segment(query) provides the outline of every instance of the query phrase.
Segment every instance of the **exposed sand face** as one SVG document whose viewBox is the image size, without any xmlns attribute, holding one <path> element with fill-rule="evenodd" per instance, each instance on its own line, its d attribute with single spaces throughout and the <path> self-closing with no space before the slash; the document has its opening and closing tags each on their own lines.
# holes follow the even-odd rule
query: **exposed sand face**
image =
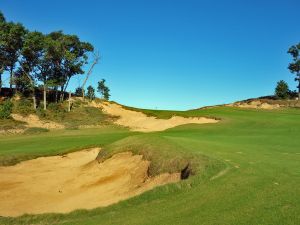
<svg viewBox="0 0 300 225">
<path fill-rule="evenodd" d="M 228 104 L 227 106 L 243 108 L 258 109 L 276 109 L 280 108 L 280 106 L 279 104 L 275 104 L 261 103 L 263 102 L 256 100 L 258 101 L 253 101 L 246 103 L 248 102 L 237 102 L 232 104 Z"/>
<path fill-rule="evenodd" d="M 110 103 L 98 103 L 92 102 L 91 104 L 92 106 L 102 108 L 105 113 L 115 116 L 121 117 L 114 122 L 117 124 L 131 128 L 131 130 L 136 131 L 148 132 L 157 131 L 162 131 L 174 127 L 185 124 L 189 124 L 193 123 L 196 124 L 215 123 L 219 121 L 214 119 L 209 118 L 201 117 L 186 118 L 178 116 L 174 116 L 169 119 L 158 119 L 154 117 L 150 117 L 140 112 L 125 109 L 121 106 L 116 104 Z"/>
<path fill-rule="evenodd" d="M 133 155 L 129 152 L 121 153 L 115 155 L 111 158 L 101 163 L 95 160 L 100 150 L 98 147 L 93 149 L 80 151 L 62 156 L 42 157 L 33 160 L 25 161 L 14 166 L 4 167 L 0 167 L 0 216 L 19 216 L 26 213 L 30 214 L 51 213 L 49 212 L 66 213 L 78 209 L 90 209 L 102 206 L 106 206 L 131 197 L 151 189 L 157 186 L 179 181 L 180 177 L 180 173 L 170 174 L 166 173 L 152 178 L 148 177 L 147 173 L 150 162 L 142 159 L 142 155 Z"/>
<path fill-rule="evenodd" d="M 52 121 L 43 121 L 38 118 L 38 116 L 32 114 L 27 116 L 26 117 L 18 114 L 11 114 L 14 120 L 25 122 L 27 123 L 26 127 L 37 127 L 49 129 L 60 129 L 64 128 L 64 126 L 60 124 L 56 123 Z"/>
</svg>

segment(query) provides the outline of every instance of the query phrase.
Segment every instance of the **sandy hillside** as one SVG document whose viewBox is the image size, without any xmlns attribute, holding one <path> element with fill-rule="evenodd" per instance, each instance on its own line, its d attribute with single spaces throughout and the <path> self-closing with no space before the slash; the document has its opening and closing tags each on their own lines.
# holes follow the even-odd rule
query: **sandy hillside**
<svg viewBox="0 0 300 225">
<path fill-rule="evenodd" d="M 19 216 L 25 213 L 35 214 L 51 212 L 64 213 L 72 211 L 76 209 L 90 209 L 102 206 L 106 206 L 131 197 L 153 188 L 157 186 L 173 182 L 179 181 L 181 174 L 161 174 L 160 176 L 149 178 L 147 173 L 150 162 L 143 160 L 141 155 L 133 155 L 129 152 L 121 153 L 115 155 L 111 158 L 101 163 L 95 160 L 98 154 L 100 149 L 95 148 L 93 149 L 80 151 L 62 156 L 42 157 L 33 160 L 25 161 L 14 166 L 4 167 L 0 167 L 0 197 L 1 201 L 0 208 L 0 216 Z"/>
<path fill-rule="evenodd" d="M 189 124 L 193 123 L 196 124 L 215 123 L 219 121 L 214 119 L 209 118 L 201 117 L 186 118 L 178 116 L 174 116 L 169 119 L 156 119 L 158 118 L 148 116 L 140 112 L 132 111 L 133 110 L 128 110 L 117 104 L 111 103 L 105 102 L 107 103 L 98 103 L 92 102 L 91 104 L 92 106 L 102 108 L 104 112 L 111 115 L 120 117 L 114 122 L 117 124 L 131 128 L 134 131 L 150 132 L 155 131 L 162 131 L 174 127 L 185 124 Z"/>
<path fill-rule="evenodd" d="M 276 109 L 280 108 L 280 105 L 278 104 L 271 104 L 259 101 L 260 100 L 253 100 L 255 101 L 245 102 L 236 102 L 231 104 L 225 105 L 227 106 L 243 108 L 258 109 Z"/>
<path fill-rule="evenodd" d="M 21 121 L 27 123 L 26 127 L 37 127 L 49 129 L 61 129 L 65 127 L 61 124 L 56 123 L 52 121 L 44 121 L 40 120 L 38 116 L 31 114 L 27 116 L 23 116 L 18 114 L 13 114 L 10 116 L 12 116 L 14 120 Z"/>
</svg>

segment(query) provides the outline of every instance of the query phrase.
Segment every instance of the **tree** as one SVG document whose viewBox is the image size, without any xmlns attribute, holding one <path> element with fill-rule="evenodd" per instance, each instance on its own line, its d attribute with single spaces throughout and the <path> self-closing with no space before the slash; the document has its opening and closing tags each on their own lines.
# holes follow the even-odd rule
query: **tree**
<svg viewBox="0 0 300 225">
<path fill-rule="evenodd" d="M 75 91 L 75 95 L 78 97 L 81 97 L 83 92 L 85 91 L 81 88 L 83 87 L 77 87 Z"/>
<path fill-rule="evenodd" d="M 1 90 L 1 76 L 4 71 L 10 72 L 10 85 L 11 91 L 14 79 L 16 86 L 19 90 L 31 89 L 33 94 L 34 108 L 36 108 L 35 89 L 37 85 L 42 86 L 43 92 L 44 109 L 46 110 L 47 96 L 47 90 L 53 87 L 56 91 L 56 97 L 58 94 L 58 89 L 60 86 L 61 94 L 60 99 L 62 101 L 70 80 L 74 75 L 84 74 L 83 66 L 88 63 L 88 59 L 89 53 L 94 51 L 94 47 L 89 42 L 83 42 L 75 35 L 69 35 L 65 34 L 61 31 L 52 32 L 46 35 L 36 31 L 29 32 L 19 23 L 6 22 L 5 18 L 0 11 L 0 92 Z M 100 58 L 96 57 L 89 71 L 85 82 L 91 73 L 93 68 Z"/>
<path fill-rule="evenodd" d="M 21 70 L 16 73 L 21 75 L 22 77 L 22 73 L 26 76 L 30 84 L 30 89 L 32 90 L 33 106 L 35 110 L 36 108 L 36 101 L 35 90 L 36 80 L 38 79 L 39 75 L 39 74 L 42 70 L 41 66 L 45 56 L 45 37 L 42 33 L 38 32 L 34 31 L 36 32 L 28 32 L 25 38 L 22 50 L 22 57 L 19 63 L 21 68 Z"/>
<path fill-rule="evenodd" d="M 297 85 L 298 91 L 298 97 L 300 101 L 300 60 L 299 55 L 300 47 L 300 43 L 298 44 L 293 46 L 289 48 L 288 53 L 292 56 L 293 60 L 293 62 L 289 64 L 288 68 L 290 71 L 292 73 L 296 75 L 295 81 L 298 82 L 298 87 Z"/>
<path fill-rule="evenodd" d="M 2 83 L 2 75 L 4 71 L 5 67 L 5 53 L 2 47 L 2 42 L 0 39 L 0 45 L 1 43 L 0 48 L 0 91 L 1 93 Z M 4 16 L 0 10 L 0 30 L 3 30 L 5 27 L 5 25 L 6 21 Z M 1 35 L 1 31 L 0 32 Z M 0 37 L 1 39 L 1 36 Z"/>
<path fill-rule="evenodd" d="M 16 87 L 16 91 L 17 91 L 23 94 L 28 93 L 30 93 L 32 95 L 34 93 L 32 85 L 30 82 L 30 81 L 27 76 L 24 72 L 20 66 L 15 72 L 14 75 L 14 82 Z"/>
<path fill-rule="evenodd" d="M 0 66 L 0 92 L 1 94 L 2 84 L 2 75 L 4 71 L 4 67 L 1 65 Z M 0 63 L 1 64 L 1 60 Z"/>
<path fill-rule="evenodd" d="M 110 96 L 110 92 L 109 94 L 110 90 L 108 87 L 105 87 L 105 90 L 103 96 L 105 100 L 109 100 Z"/>
<path fill-rule="evenodd" d="M 100 92 L 101 96 L 106 100 L 109 100 L 110 95 L 109 91 L 110 93 L 110 89 L 106 86 L 105 82 L 107 81 L 104 79 L 102 79 L 102 80 L 98 82 L 98 84 L 97 91 Z"/>
<path fill-rule="evenodd" d="M 13 78 L 14 70 L 16 66 L 16 64 L 20 55 L 24 40 L 25 35 L 27 31 L 26 30 L 23 26 L 22 24 L 9 22 L 9 23 L 5 22 L 1 22 L 3 23 L 0 23 L 0 49 L 0 56 L 4 69 L 10 73 L 10 87 L 12 91 Z M 1 19 L 0 15 L 0 20 L 4 21 L 6 20 Z"/>
<path fill-rule="evenodd" d="M 81 42 L 79 38 L 75 35 L 67 35 L 60 31 L 52 32 L 46 38 L 48 46 L 47 52 L 49 53 L 47 59 L 51 64 L 52 75 L 51 79 L 54 85 L 55 84 L 61 88 L 61 94 L 60 99 L 63 100 L 64 96 L 64 92 L 66 91 L 68 84 L 70 80 L 74 75 L 83 74 L 84 72 L 82 68 L 87 63 L 88 57 L 89 52 L 93 51 L 93 47 L 90 43 L 86 42 Z"/>
<path fill-rule="evenodd" d="M 38 67 L 35 74 L 38 81 L 42 84 L 43 90 L 43 94 L 44 110 L 46 110 L 47 100 L 47 91 L 49 87 L 61 87 L 61 93 L 60 100 L 63 101 L 64 97 L 64 93 L 72 76 L 79 74 L 83 74 L 84 72 L 82 69 L 83 65 L 87 63 L 88 57 L 86 53 L 93 50 L 93 46 L 90 44 L 85 42 L 81 42 L 76 35 L 66 35 L 59 31 L 56 32 L 52 32 L 48 35 L 42 36 L 41 43 L 42 43 Z"/>
<path fill-rule="evenodd" d="M 289 96 L 290 91 L 288 85 L 285 81 L 281 80 L 277 83 L 277 85 L 275 89 L 275 94 L 277 98 L 282 99 L 287 99 Z"/>
<path fill-rule="evenodd" d="M 95 90 L 91 85 L 87 87 L 87 96 L 89 100 L 91 100 L 95 99 Z"/>
</svg>

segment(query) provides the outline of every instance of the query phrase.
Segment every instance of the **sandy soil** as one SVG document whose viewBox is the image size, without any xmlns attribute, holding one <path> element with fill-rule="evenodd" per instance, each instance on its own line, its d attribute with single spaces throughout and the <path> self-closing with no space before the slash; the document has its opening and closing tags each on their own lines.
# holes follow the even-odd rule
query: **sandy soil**
<svg viewBox="0 0 300 225">
<path fill-rule="evenodd" d="M 141 155 L 133 155 L 129 152 L 121 153 L 115 155 L 111 158 L 101 163 L 95 160 L 100 150 L 98 147 L 93 149 L 80 151 L 62 156 L 42 157 L 33 160 L 25 161 L 14 166 L 4 167 L 0 167 L 0 197 L 1 201 L 0 208 L 0 216 L 19 216 L 25 213 L 32 214 L 48 213 L 49 212 L 66 213 L 78 209 L 90 209 L 102 206 L 106 206 L 142 193 L 155 187 L 180 180 L 180 174 L 162 174 L 156 177 L 148 177 L 147 172 L 150 162 L 143 160 Z"/>
<path fill-rule="evenodd" d="M 156 119 L 158 118 L 148 116 L 140 112 L 125 109 L 121 106 L 116 104 L 110 103 L 98 103 L 92 102 L 91 104 L 92 106 L 102 108 L 102 110 L 108 114 L 120 117 L 114 122 L 117 124 L 131 128 L 131 130 L 136 131 L 146 132 L 159 131 L 165 130 L 170 128 L 185 124 L 189 124 L 193 123 L 196 124 L 215 123 L 219 121 L 214 119 L 209 118 L 201 117 L 186 118 L 178 116 L 174 116 L 169 119 Z"/>
<path fill-rule="evenodd" d="M 0 130 L 0 134 L 3 135 L 19 134 L 20 134 L 24 133 L 24 129 L 8 129 L 6 130 Z"/>
<path fill-rule="evenodd" d="M 27 116 L 26 117 L 18 114 L 12 114 L 13 119 L 17 120 L 18 121 L 26 122 L 28 124 L 25 126 L 30 127 L 37 127 L 49 129 L 61 129 L 65 127 L 61 124 L 56 123 L 52 121 L 44 121 L 40 120 L 38 116 L 32 114 Z"/>
<path fill-rule="evenodd" d="M 231 104 L 226 105 L 229 106 L 242 108 L 246 108 L 259 109 L 276 109 L 280 108 L 280 106 L 279 104 L 275 104 L 261 103 L 263 102 L 256 100 L 258 101 L 253 101 L 246 103 L 248 102 L 238 102 Z"/>
</svg>

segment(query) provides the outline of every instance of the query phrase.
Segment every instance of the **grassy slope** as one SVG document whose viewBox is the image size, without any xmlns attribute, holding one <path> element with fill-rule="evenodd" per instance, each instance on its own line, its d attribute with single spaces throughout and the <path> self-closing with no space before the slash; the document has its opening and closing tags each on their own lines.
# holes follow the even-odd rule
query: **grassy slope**
<svg viewBox="0 0 300 225">
<path fill-rule="evenodd" d="M 42 120 L 48 120 L 56 122 L 61 124 L 68 128 L 76 128 L 80 126 L 85 126 L 106 125 L 110 124 L 115 117 L 113 117 L 103 113 L 100 109 L 93 107 L 89 107 L 87 101 L 83 102 L 80 100 L 75 100 L 72 104 L 72 108 L 71 112 L 67 112 L 68 106 L 68 101 L 64 101 L 63 103 L 58 103 L 56 104 L 52 103 L 48 105 L 47 111 L 45 111 L 39 107 L 35 112 L 32 108 L 31 101 L 27 99 L 23 99 L 18 101 L 13 101 L 14 105 L 13 109 L 13 113 L 18 114 L 25 116 L 31 114 L 35 114 Z M 12 121 L 8 120 L 1 123 L 0 120 L 0 130 L 5 128 L 5 124 Z"/>
<path fill-rule="evenodd" d="M 145 143 L 163 139 L 167 142 L 177 147 L 169 150 L 182 154 L 205 155 L 211 158 L 220 160 L 227 165 L 226 170 L 222 164 L 209 164 L 204 172 L 193 177 L 187 181 L 161 187 L 134 198 L 106 208 L 87 211 L 83 210 L 64 215 L 56 215 L 26 216 L 14 219 L 0 218 L 0 224 L 128 224 L 247 224 L 251 225 L 256 224 L 300 224 L 300 138 L 300 111 L 295 109 L 288 109 L 272 111 L 262 111 L 220 107 L 184 112 L 185 116 L 193 116 L 208 115 L 223 118 L 219 124 L 195 125 L 185 125 L 166 131 L 149 134 L 137 135 L 123 130 L 116 133 L 114 128 L 109 133 L 104 130 L 70 131 L 65 131 L 61 134 L 46 133 L 31 138 L 22 136 L 5 138 L 0 139 L 0 153 L 2 161 L 7 159 L 12 155 L 17 156 L 30 155 L 51 154 L 87 146 L 98 145 L 104 145 L 108 150 L 118 143 L 132 141 L 134 145 L 143 139 Z M 175 113 L 167 111 L 151 111 L 152 115 L 159 117 L 167 117 Z M 211 181 L 210 177 L 223 168 L 223 175 Z M 120 140 L 129 135 L 134 137 Z"/>
</svg>

